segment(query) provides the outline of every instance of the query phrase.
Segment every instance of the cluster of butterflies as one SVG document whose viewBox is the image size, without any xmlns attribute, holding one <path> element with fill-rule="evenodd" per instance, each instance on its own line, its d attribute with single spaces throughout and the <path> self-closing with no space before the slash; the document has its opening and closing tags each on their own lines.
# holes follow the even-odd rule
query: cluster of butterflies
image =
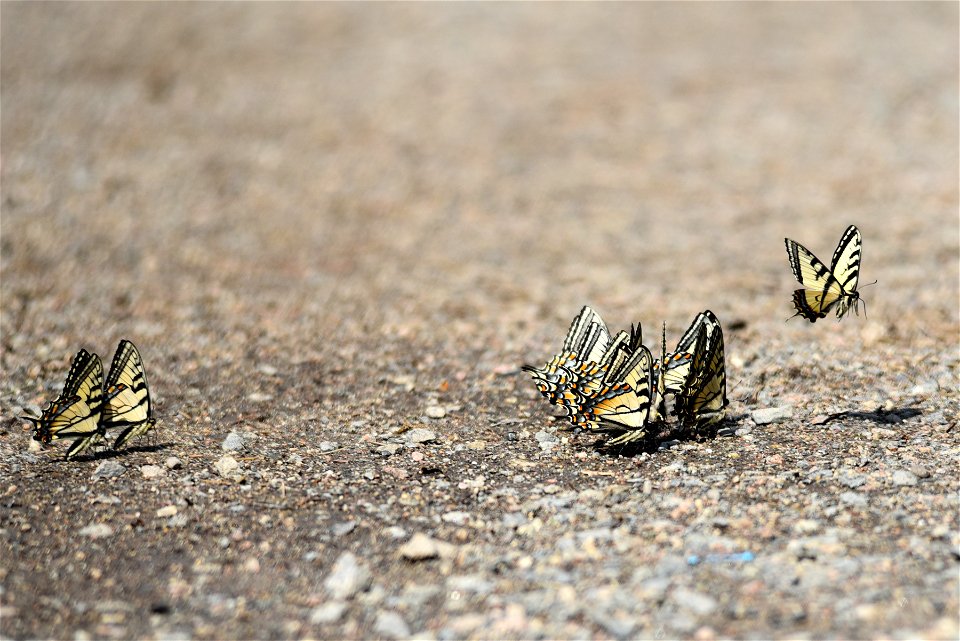
<svg viewBox="0 0 960 641">
<path fill-rule="evenodd" d="M 642 333 L 639 324 L 612 336 L 598 314 L 589 307 L 584 307 L 570 326 L 561 351 L 541 367 L 526 365 L 521 369 L 530 372 L 540 393 L 552 403 L 563 408 L 573 425 L 582 429 L 621 433 L 608 441 L 608 445 L 624 444 L 652 436 L 649 427 L 667 419 L 667 395 L 673 395 L 673 413 L 684 426 L 700 428 L 721 421 L 727 405 L 723 334 L 717 317 L 709 310 L 699 313 L 671 353 L 666 353 L 665 325 L 660 359 L 653 359 L 648 348 L 642 344 Z M 805 287 L 794 291 L 793 298 L 796 314 L 812 322 L 825 317 L 835 306 L 840 319 L 852 308 L 858 313 L 860 298 L 857 288 L 863 240 L 858 229 L 852 225 L 846 229 L 834 254 L 829 268 L 810 251 L 795 241 L 784 239 L 793 276 Z"/>
<path fill-rule="evenodd" d="M 133 343 L 125 339 L 118 344 L 108 376 L 104 382 L 102 363 L 99 356 L 82 349 L 75 356 L 60 395 L 45 408 L 40 417 L 22 416 L 34 424 L 33 439 L 45 445 L 60 439 L 74 439 L 66 454 L 66 460 L 72 459 L 93 446 L 106 445 L 106 430 L 117 429 L 121 430 L 113 443 L 113 449 L 120 449 L 133 439 L 142 437 L 155 427 L 156 421 L 152 414 L 149 391 L 140 353 Z"/>
<path fill-rule="evenodd" d="M 666 421 L 668 396 L 673 395 L 672 412 L 684 426 L 702 427 L 722 421 L 727 404 L 723 333 L 718 318 L 709 310 L 699 313 L 671 353 L 666 353 L 666 329 L 664 325 L 661 357 L 655 360 L 643 342 L 639 324 L 612 336 L 600 316 L 589 307 L 584 307 L 571 324 L 561 351 L 542 367 L 522 366 L 531 374 L 541 394 L 554 404 L 561 406 L 574 426 L 590 430 L 621 432 L 607 444 L 622 444 L 650 437 L 650 426 Z M 45 445 L 60 439 L 74 439 L 65 457 L 70 460 L 93 446 L 105 445 L 107 430 L 120 429 L 112 448 L 120 449 L 132 439 L 143 437 L 156 426 L 141 355 L 134 344 L 125 338 L 119 344 L 105 382 L 101 358 L 82 349 L 75 356 L 60 396 L 48 404 L 40 417 L 23 416 L 34 424 L 34 439 Z M 785 238 L 790 267 L 803 287 L 792 294 L 796 314 L 814 322 L 835 307 L 840 319 L 853 307 L 857 314 L 860 298 L 857 288 L 863 242 L 859 230 L 851 224 L 845 231 L 828 267 L 803 245 Z"/>
<path fill-rule="evenodd" d="M 727 403 L 723 335 L 719 321 L 713 312 L 707 310 L 698 315 L 681 338 L 673 352 L 666 353 L 666 331 L 664 326 L 660 359 L 653 359 L 650 350 L 642 344 L 642 331 L 639 324 L 612 336 L 600 316 L 586 305 L 571 324 L 561 351 L 541 367 L 523 366 L 532 376 L 541 394 L 554 404 L 562 407 L 575 427 L 596 431 L 621 433 L 608 441 L 608 445 L 624 444 L 651 437 L 650 427 L 667 419 L 667 395 L 673 395 L 673 414 L 686 426 L 702 427 L 722 420 Z"/>
</svg>

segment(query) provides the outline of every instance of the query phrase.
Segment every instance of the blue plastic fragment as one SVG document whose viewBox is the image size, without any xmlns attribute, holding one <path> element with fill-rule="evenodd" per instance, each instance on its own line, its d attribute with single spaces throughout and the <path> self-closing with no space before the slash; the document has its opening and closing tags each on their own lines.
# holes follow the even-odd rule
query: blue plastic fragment
<svg viewBox="0 0 960 641">
<path fill-rule="evenodd" d="M 687 558 L 688 565 L 696 565 L 702 562 L 709 563 L 723 563 L 750 562 L 755 559 L 755 555 L 749 551 L 734 553 L 710 554 L 701 557 L 697 555 L 692 555 Z"/>
</svg>

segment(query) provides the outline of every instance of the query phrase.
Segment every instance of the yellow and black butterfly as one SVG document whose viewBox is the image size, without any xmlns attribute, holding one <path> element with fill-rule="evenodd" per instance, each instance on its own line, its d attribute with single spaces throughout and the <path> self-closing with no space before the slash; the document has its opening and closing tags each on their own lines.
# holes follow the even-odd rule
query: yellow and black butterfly
<svg viewBox="0 0 960 641">
<path fill-rule="evenodd" d="M 68 460 L 74 458 L 91 446 L 104 442 L 104 429 L 99 425 L 103 404 L 102 384 L 103 378 L 103 368 L 99 357 L 82 349 L 75 356 L 60 396 L 45 408 L 40 418 L 23 417 L 35 423 L 34 439 L 44 444 L 64 438 L 71 438 L 75 440 L 65 455 Z"/>
<path fill-rule="evenodd" d="M 631 332 L 621 331 L 615 335 L 600 358 L 599 362 L 589 361 L 571 369 L 571 381 L 566 388 L 561 402 L 571 416 L 583 399 L 593 397 L 601 388 L 611 374 L 623 366 L 625 362 L 641 345 L 642 336 L 640 325 L 631 326 Z"/>
<path fill-rule="evenodd" d="M 661 357 L 654 361 L 652 375 L 653 385 L 650 415 L 649 421 L 654 422 L 665 419 L 667 414 L 667 394 L 675 395 L 681 391 L 686 383 L 692 362 L 697 338 L 701 329 L 705 330 L 707 342 L 719 326 L 719 321 L 709 309 L 697 315 L 677 344 L 673 352 L 666 353 L 666 327 L 664 323 L 661 346 Z"/>
<path fill-rule="evenodd" d="M 591 365 L 600 362 L 611 345 L 611 338 L 606 325 L 598 314 L 588 306 L 584 306 L 572 323 L 565 338 L 561 351 L 542 367 L 523 365 L 522 370 L 530 372 L 541 394 L 553 403 L 561 403 L 569 386 L 578 380 L 588 371 L 592 369 Z"/>
<path fill-rule="evenodd" d="M 862 238 L 858 229 L 851 224 L 845 231 L 833 255 L 830 268 L 826 267 L 813 253 L 795 241 L 785 238 L 785 244 L 791 268 L 796 280 L 805 287 L 794 291 L 793 302 L 798 314 L 811 322 L 825 317 L 832 307 L 836 306 L 838 319 L 843 317 L 852 305 L 857 314 L 860 298 L 857 288 L 859 277 L 862 248 Z"/>
<path fill-rule="evenodd" d="M 651 407 L 652 369 L 652 358 L 649 351 L 645 346 L 638 344 L 631 350 L 625 346 L 613 357 L 600 385 L 589 394 L 581 396 L 576 406 L 576 412 L 571 418 L 575 425 L 592 430 L 610 430 L 623 431 L 623 434 L 608 441 L 608 445 L 621 444 L 645 438 L 647 434 L 646 428 Z"/>
<path fill-rule="evenodd" d="M 697 315 L 679 341 L 674 351 L 663 356 L 663 385 L 664 393 L 676 393 L 680 391 L 685 383 L 692 362 L 695 345 L 701 326 L 706 333 L 706 340 L 708 345 L 715 331 L 720 329 L 719 321 L 713 312 L 709 310 L 705 310 Z M 660 363 L 655 363 L 655 375 L 661 367 Z"/>
<path fill-rule="evenodd" d="M 141 356 L 135 345 L 124 338 L 118 345 L 106 382 L 106 396 L 100 425 L 104 430 L 112 428 L 123 428 L 113 445 L 114 449 L 119 449 L 132 439 L 141 437 L 155 427 L 157 421 L 153 418 L 149 391 Z"/>
<path fill-rule="evenodd" d="M 700 324 L 697 330 L 697 338 L 692 350 L 692 357 L 686 379 L 681 390 L 675 395 L 674 412 L 683 424 L 701 426 L 713 424 L 722 420 L 727 405 L 724 348 L 722 330 L 715 316 L 709 310 L 704 313 L 709 320 L 717 322 Z"/>
</svg>

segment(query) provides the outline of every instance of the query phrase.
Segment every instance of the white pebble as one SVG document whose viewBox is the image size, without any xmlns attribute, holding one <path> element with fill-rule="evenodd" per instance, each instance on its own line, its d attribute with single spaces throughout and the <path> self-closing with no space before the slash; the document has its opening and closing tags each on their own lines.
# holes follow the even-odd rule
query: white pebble
<svg viewBox="0 0 960 641">
<path fill-rule="evenodd" d="M 101 524 L 91 524 L 85 527 L 80 530 L 80 535 L 89 537 L 94 539 L 107 537 L 113 535 L 113 530 L 109 525 L 100 523 Z"/>
<path fill-rule="evenodd" d="M 164 474 L 164 469 L 159 466 L 155 465 L 144 465 L 140 467 L 141 473 L 144 478 L 149 479 L 155 478 L 160 476 Z"/>
<path fill-rule="evenodd" d="M 161 508 L 156 511 L 156 517 L 163 518 L 170 517 L 178 513 L 178 508 L 174 505 L 168 505 Z"/>
<path fill-rule="evenodd" d="M 434 405 L 426 408 L 426 413 L 427 417 L 435 419 L 445 418 L 446 414 L 446 410 L 442 406 Z"/>
<path fill-rule="evenodd" d="M 217 471 L 221 476 L 226 477 L 236 473 L 239 469 L 239 463 L 231 455 L 226 455 L 222 457 L 214 464 Z"/>
</svg>

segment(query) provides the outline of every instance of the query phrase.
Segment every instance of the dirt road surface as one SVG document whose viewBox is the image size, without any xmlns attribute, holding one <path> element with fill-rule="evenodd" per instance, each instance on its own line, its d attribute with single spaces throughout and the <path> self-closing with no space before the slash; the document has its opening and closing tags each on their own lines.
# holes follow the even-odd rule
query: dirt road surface
<svg viewBox="0 0 960 641">
<path fill-rule="evenodd" d="M 9 639 L 177 638 L 957 638 L 958 631 L 960 396 L 958 392 L 958 9 L 955 3 L 484 5 L 2 3 L 2 388 L 0 392 L 0 635 Z M 712 308 L 725 326 L 729 390 L 728 435 L 635 452 L 602 449 L 598 435 L 569 432 L 518 367 L 551 356 L 580 305 L 590 303 L 617 329 L 641 321 L 655 353 L 661 321 L 673 343 L 698 311 Z M 29 425 L 15 417 L 57 395 L 73 354 L 83 346 L 108 360 L 120 338 L 133 339 L 143 353 L 162 433 L 127 450 L 63 463 L 63 450 L 31 451 Z M 862 230 L 866 317 L 787 322 L 793 288 L 782 238 L 795 238 L 826 260 L 849 223 Z"/>
</svg>

